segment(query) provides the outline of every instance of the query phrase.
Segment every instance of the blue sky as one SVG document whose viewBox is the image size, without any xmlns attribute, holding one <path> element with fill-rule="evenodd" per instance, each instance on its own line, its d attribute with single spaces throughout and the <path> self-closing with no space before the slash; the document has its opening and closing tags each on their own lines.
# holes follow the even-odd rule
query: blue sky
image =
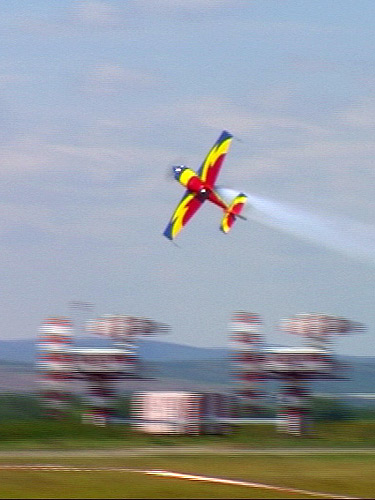
<svg viewBox="0 0 375 500">
<path fill-rule="evenodd" d="M 202 346 L 224 346 L 227 342 L 226 326 L 233 310 L 242 309 L 260 313 L 264 319 L 264 330 L 270 343 L 291 343 L 296 340 L 278 332 L 279 319 L 305 311 L 342 315 L 367 324 L 368 333 L 337 340 L 337 349 L 343 353 L 375 355 L 373 335 L 374 261 L 358 259 L 252 221 L 239 221 L 227 237 L 218 232 L 221 214 L 217 207 L 205 206 L 178 238 L 180 249 L 172 245 L 161 235 L 182 192 L 182 187 L 165 179 L 166 166 L 181 161 L 197 169 L 208 149 L 225 128 L 242 140 L 232 143 L 219 183 L 282 203 L 291 204 L 320 217 L 345 217 L 374 227 L 374 188 L 375 66 L 373 25 L 375 6 L 372 1 L 238 0 L 38 1 L 5 1 L 0 16 L 0 119 L 3 133 L 0 139 L 0 197 L 2 338 L 33 337 L 43 317 L 69 314 L 68 301 L 85 300 L 95 304 L 95 314 L 120 313 L 147 316 L 170 324 L 173 330 L 166 340 Z"/>
</svg>

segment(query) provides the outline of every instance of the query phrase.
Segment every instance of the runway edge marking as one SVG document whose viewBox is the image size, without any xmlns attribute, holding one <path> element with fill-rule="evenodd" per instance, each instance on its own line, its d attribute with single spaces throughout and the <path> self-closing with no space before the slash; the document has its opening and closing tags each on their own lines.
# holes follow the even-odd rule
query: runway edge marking
<svg viewBox="0 0 375 500">
<path fill-rule="evenodd" d="M 295 494 L 302 494 L 315 497 L 336 499 L 339 500 L 359 500 L 359 498 L 345 495 L 331 494 L 301 489 L 291 488 L 254 482 L 213 477 L 207 476 L 187 474 L 176 472 L 160 470 L 145 470 L 128 468 L 114 467 L 80 467 L 53 465 L 0 465 L 0 470 L 22 470 L 56 472 L 122 472 L 130 472 L 159 477 L 171 478 L 222 484 L 252 488 L 266 489 Z"/>
</svg>

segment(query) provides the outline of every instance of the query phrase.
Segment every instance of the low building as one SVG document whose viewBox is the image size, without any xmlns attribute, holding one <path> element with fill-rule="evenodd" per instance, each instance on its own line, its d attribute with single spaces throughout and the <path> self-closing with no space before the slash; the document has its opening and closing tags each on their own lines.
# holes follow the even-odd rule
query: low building
<svg viewBox="0 0 375 500">
<path fill-rule="evenodd" d="M 174 392 L 167 392 L 152 391 L 133 394 L 131 408 L 133 425 L 136 430 L 147 433 L 160 434 L 225 434 L 231 430 L 226 420 L 234 415 L 234 401 L 232 396 L 224 394 L 212 393 L 204 394 L 184 391 Z"/>
</svg>

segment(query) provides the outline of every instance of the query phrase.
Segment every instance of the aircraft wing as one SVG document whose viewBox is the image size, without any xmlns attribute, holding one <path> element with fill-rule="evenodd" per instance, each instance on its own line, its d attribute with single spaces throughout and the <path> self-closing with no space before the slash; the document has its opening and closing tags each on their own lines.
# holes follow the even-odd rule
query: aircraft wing
<svg viewBox="0 0 375 500">
<path fill-rule="evenodd" d="M 180 202 L 176 208 L 172 216 L 170 221 L 163 234 L 171 240 L 176 236 L 200 207 L 204 202 L 198 198 L 198 193 L 193 193 L 187 190 L 184 195 Z"/>
<path fill-rule="evenodd" d="M 233 136 L 227 131 L 223 131 L 221 135 L 207 155 L 198 172 L 199 177 L 211 187 L 213 187 L 223 162 L 232 140 Z"/>
</svg>

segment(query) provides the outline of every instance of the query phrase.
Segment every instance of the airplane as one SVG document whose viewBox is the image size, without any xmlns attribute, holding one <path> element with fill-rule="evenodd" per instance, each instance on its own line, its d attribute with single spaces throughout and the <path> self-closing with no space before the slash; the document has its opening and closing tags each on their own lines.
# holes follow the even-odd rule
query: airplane
<svg viewBox="0 0 375 500">
<path fill-rule="evenodd" d="M 240 193 L 228 204 L 221 198 L 215 189 L 215 182 L 219 173 L 226 154 L 233 138 L 233 136 L 228 132 L 224 130 L 218 139 L 207 155 L 200 168 L 197 173 L 191 169 L 184 165 L 172 166 L 174 178 L 184 186 L 187 190 L 175 210 L 163 234 L 172 241 L 207 199 L 224 210 L 224 215 L 222 219 L 220 228 L 222 232 L 228 233 L 235 221 L 237 217 L 247 220 L 240 214 L 247 200 L 247 196 L 243 193 Z"/>
</svg>

